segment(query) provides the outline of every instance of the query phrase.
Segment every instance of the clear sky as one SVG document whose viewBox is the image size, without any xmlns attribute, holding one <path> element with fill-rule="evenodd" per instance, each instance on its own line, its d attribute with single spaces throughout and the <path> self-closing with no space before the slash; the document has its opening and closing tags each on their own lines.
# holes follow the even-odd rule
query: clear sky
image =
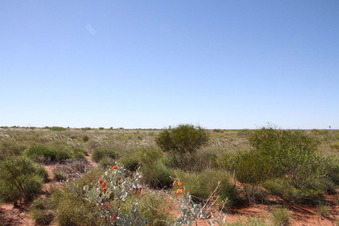
<svg viewBox="0 0 339 226">
<path fill-rule="evenodd" d="M 333 0 L 131 0 L 0 0 L 0 126 L 33 126 L 162 128 L 183 123 L 189 123 L 207 128 L 250 129 L 265 126 L 269 122 L 286 129 L 339 128 L 339 0 Z"/>
</svg>

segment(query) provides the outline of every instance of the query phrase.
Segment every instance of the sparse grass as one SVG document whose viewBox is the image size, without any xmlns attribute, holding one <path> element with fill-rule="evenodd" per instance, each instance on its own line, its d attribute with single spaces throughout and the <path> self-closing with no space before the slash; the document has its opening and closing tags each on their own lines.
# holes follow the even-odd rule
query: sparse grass
<svg viewBox="0 0 339 226">
<path fill-rule="evenodd" d="M 317 212 L 319 215 L 323 217 L 327 217 L 329 215 L 330 207 L 326 205 L 320 204 L 322 205 L 318 205 L 316 211 L 317 209 Z"/>
<path fill-rule="evenodd" d="M 291 215 L 289 210 L 285 208 L 277 208 L 279 209 L 274 209 L 272 212 L 272 221 L 274 225 L 279 226 L 285 226 L 290 225 L 290 221 Z"/>
</svg>

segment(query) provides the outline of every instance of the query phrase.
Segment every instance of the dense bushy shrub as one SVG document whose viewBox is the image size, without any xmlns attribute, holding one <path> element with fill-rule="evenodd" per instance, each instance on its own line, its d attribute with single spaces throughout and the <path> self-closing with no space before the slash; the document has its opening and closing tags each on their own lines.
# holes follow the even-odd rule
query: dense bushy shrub
<svg viewBox="0 0 339 226">
<path fill-rule="evenodd" d="M 260 184 L 266 181 L 266 187 L 276 194 L 292 201 L 310 200 L 317 197 L 321 197 L 331 186 L 330 178 L 328 175 L 327 159 L 319 156 L 317 152 L 317 147 L 318 141 L 308 135 L 303 131 L 281 130 L 277 130 L 270 128 L 264 128 L 252 132 L 248 138 L 253 149 L 247 152 L 242 152 L 234 156 L 229 156 L 224 159 L 223 165 L 230 170 L 235 172 L 237 179 L 241 182 L 255 184 Z"/>
<path fill-rule="evenodd" d="M 146 185 L 147 185 L 152 188 L 159 189 L 166 189 L 171 188 L 173 181 L 174 175 L 172 170 L 164 165 L 161 161 L 157 161 L 147 165 L 143 165 L 141 168 L 141 172 L 143 173 L 143 179 Z"/>
<path fill-rule="evenodd" d="M 4 160 L 12 156 L 17 156 L 21 154 L 26 148 L 26 146 L 22 144 L 17 143 L 13 141 L 2 140 L 2 141 L 0 144 L 0 161 L 3 160 Z"/>
<path fill-rule="evenodd" d="M 30 147 L 30 148 L 25 151 L 25 155 L 34 160 L 41 161 L 55 161 L 56 159 L 56 154 L 48 147 L 43 145 L 37 144 Z"/>
<path fill-rule="evenodd" d="M 195 127 L 196 126 L 185 124 L 187 125 L 179 125 L 178 127 L 166 129 L 157 136 L 156 142 L 159 147 L 165 152 L 170 152 L 182 154 L 189 153 L 195 153 L 197 149 L 198 149 L 204 145 L 206 145 L 209 139 L 208 132 L 204 129 L 199 126 Z"/>
<path fill-rule="evenodd" d="M 12 157 L 0 163 L 0 196 L 2 200 L 6 201 L 10 201 L 14 202 L 22 198 L 29 201 L 33 199 L 35 195 L 39 192 L 43 182 L 47 180 L 48 175 L 44 168 L 36 163 L 25 157 L 20 156 L 18 157 Z"/>
<path fill-rule="evenodd" d="M 100 160 L 107 157 L 112 159 L 116 159 L 118 156 L 117 152 L 116 147 L 112 146 L 107 146 L 105 147 L 99 147 L 93 151 L 92 156 L 92 160 L 96 162 L 100 162 Z"/>
<path fill-rule="evenodd" d="M 139 167 L 141 162 L 140 159 L 140 157 L 136 155 L 130 155 L 132 156 L 127 156 L 121 159 L 119 159 L 119 162 L 123 164 L 127 170 L 132 171 L 130 172 L 135 172 Z"/>
</svg>

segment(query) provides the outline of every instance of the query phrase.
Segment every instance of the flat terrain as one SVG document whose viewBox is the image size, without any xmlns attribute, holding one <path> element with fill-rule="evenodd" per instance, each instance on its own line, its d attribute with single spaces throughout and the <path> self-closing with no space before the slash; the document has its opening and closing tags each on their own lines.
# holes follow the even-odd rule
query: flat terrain
<svg viewBox="0 0 339 226">
<path fill-rule="evenodd" d="M 61 169 L 68 169 L 68 181 L 75 180 L 87 172 L 94 168 L 100 167 L 97 163 L 92 160 L 91 156 L 94 150 L 100 147 L 112 146 L 117 147 L 119 159 L 132 155 L 141 148 L 148 148 L 156 145 L 155 138 L 162 130 L 144 129 L 92 129 L 88 128 L 80 129 L 52 128 L 0 128 L 0 152 L 4 153 L 9 150 L 23 151 L 35 144 L 52 145 L 58 143 L 67 146 L 81 148 L 87 151 L 87 156 L 81 160 L 82 171 L 74 167 L 80 164 L 77 159 L 71 159 L 54 163 L 46 162 L 41 162 L 49 174 L 49 181 L 43 185 L 41 192 L 38 196 L 43 197 L 49 196 L 52 190 L 56 188 L 64 185 L 67 181 L 59 181 L 54 178 L 54 171 Z M 324 203 L 327 207 L 326 212 L 320 212 L 318 207 L 314 205 L 287 203 L 279 198 L 274 196 L 269 196 L 265 202 L 246 202 L 226 210 L 224 213 L 229 225 L 247 225 L 243 222 L 262 222 L 259 224 L 250 224 L 253 225 L 272 224 L 270 220 L 271 211 L 276 208 L 283 206 L 288 208 L 291 213 L 291 218 L 289 223 L 292 225 L 338 225 L 339 205 L 338 193 L 326 195 Z M 236 153 L 242 150 L 250 149 L 249 143 L 247 137 L 249 130 L 210 130 L 210 140 L 207 146 L 198 151 L 201 153 L 207 153 L 214 155 L 218 158 L 226 154 Z M 15 207 L 10 203 L 2 203 L 0 206 L 0 225 L 36 225 L 29 212 L 31 203 L 25 203 L 19 203 Z M 317 138 L 320 141 L 319 150 L 322 156 L 338 156 L 339 152 L 339 131 L 335 130 L 310 130 L 305 133 Z M 209 225 L 205 219 L 198 220 L 198 225 Z M 242 189 L 244 184 L 236 182 L 237 189 Z M 171 213 L 174 217 L 181 214 L 174 210 Z M 160 190 L 152 190 L 155 192 L 168 192 Z"/>
</svg>

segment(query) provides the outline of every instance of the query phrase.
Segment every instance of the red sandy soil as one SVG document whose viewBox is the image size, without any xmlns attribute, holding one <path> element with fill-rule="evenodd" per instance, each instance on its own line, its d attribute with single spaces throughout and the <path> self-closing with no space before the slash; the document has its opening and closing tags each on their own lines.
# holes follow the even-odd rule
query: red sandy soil
<svg viewBox="0 0 339 226">
<path fill-rule="evenodd" d="M 320 216 L 317 212 L 316 207 L 313 206 L 289 204 L 289 209 L 291 209 L 292 214 L 291 225 L 302 226 L 316 226 L 320 225 L 327 226 L 335 226 L 339 221 L 339 208 L 337 195 L 326 195 L 326 202 L 330 207 L 328 215 L 326 217 Z M 20 205 L 20 207 L 14 207 L 13 204 L 0 204 L 0 226 L 10 226 L 14 225 L 35 226 L 34 222 L 30 217 L 28 213 L 29 204 L 24 205 Z M 240 207 L 229 210 L 226 214 L 226 222 L 236 222 L 240 220 L 245 222 L 249 217 L 264 217 L 265 219 L 269 219 L 271 210 L 276 207 L 270 205 L 251 203 Z M 52 171 L 61 165 L 59 164 L 45 166 L 50 176 L 51 181 L 43 185 L 43 197 L 53 186 L 60 186 L 60 183 L 52 180 Z M 202 219 L 197 221 L 197 225 L 202 226 L 209 226 L 208 220 L 214 220 L 212 219 Z M 175 207 L 170 214 L 174 216 L 180 216 L 181 212 Z M 92 162 L 89 156 L 87 158 L 88 163 L 87 167 L 97 167 L 96 163 Z"/>
</svg>

